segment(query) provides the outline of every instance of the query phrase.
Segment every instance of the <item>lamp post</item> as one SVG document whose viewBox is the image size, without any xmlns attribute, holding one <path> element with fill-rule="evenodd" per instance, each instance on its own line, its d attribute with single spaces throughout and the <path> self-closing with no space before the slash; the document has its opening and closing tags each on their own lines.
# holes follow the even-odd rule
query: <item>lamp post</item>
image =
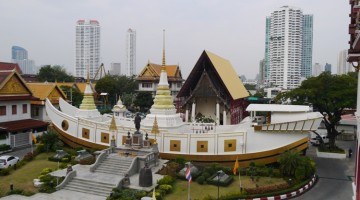
<svg viewBox="0 0 360 200">
<path fill-rule="evenodd" d="M 217 199 L 219 200 L 219 182 L 221 171 L 217 171 L 217 179 L 218 193 L 218 198 Z"/>
</svg>

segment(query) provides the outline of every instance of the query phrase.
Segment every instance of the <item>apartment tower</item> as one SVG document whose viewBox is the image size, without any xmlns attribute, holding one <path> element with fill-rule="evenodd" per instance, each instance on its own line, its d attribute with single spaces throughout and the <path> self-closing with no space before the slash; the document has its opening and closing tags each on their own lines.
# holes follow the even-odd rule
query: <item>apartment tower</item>
<svg viewBox="0 0 360 200">
<path fill-rule="evenodd" d="M 296 7 L 284 6 L 279 9 L 274 11 L 271 16 L 266 18 L 266 29 L 265 52 L 265 70 L 267 81 L 271 85 L 285 89 L 290 89 L 298 87 L 301 81 L 301 76 L 306 78 L 311 76 L 312 68 L 312 41 L 313 19 L 312 15 L 303 15 L 302 10 Z"/>
<path fill-rule="evenodd" d="M 126 34 L 126 75 L 128 76 L 132 76 L 136 75 L 136 31 L 132 29 L 129 28 Z"/>
<path fill-rule="evenodd" d="M 89 78 L 94 80 L 94 76 L 100 66 L 100 23 L 96 20 L 78 20 L 76 26 L 76 56 L 75 73 L 76 77 L 82 77 L 87 78 L 87 74 L 89 71 Z"/>
</svg>

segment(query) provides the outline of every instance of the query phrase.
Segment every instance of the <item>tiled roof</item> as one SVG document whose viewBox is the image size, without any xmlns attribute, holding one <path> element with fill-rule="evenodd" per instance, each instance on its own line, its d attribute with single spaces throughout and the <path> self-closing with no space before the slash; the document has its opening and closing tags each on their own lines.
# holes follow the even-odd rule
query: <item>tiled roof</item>
<svg viewBox="0 0 360 200">
<path fill-rule="evenodd" d="M 14 121 L 2 122 L 0 124 L 0 128 L 6 129 L 7 131 L 12 132 L 27 130 L 35 128 L 45 127 L 49 124 L 48 123 L 43 121 L 31 119 L 27 119 L 23 120 L 18 120 Z"/>
<path fill-rule="evenodd" d="M 41 100 L 45 100 L 50 94 L 53 90 L 58 90 L 60 94 L 61 92 L 62 98 L 66 98 L 66 96 L 63 92 L 57 85 L 56 83 L 27 83 L 29 87 L 33 93 L 33 95 Z"/>
<path fill-rule="evenodd" d="M 14 70 L 14 69 L 20 74 L 22 74 L 22 70 L 21 69 L 17 63 L 12 63 L 0 62 L 0 70 Z"/>
<path fill-rule="evenodd" d="M 148 63 L 141 72 L 136 79 L 139 80 L 158 80 L 160 77 L 162 66 L 163 65 L 160 65 L 152 63 Z M 170 81 L 175 80 L 182 80 L 182 75 L 179 66 L 175 65 L 166 65 L 165 64 L 169 82 Z"/>
</svg>

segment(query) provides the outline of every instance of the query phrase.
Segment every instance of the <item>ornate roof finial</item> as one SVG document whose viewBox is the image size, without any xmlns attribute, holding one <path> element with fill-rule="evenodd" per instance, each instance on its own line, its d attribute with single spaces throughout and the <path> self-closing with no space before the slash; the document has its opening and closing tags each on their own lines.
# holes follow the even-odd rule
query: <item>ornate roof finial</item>
<svg viewBox="0 0 360 200">
<path fill-rule="evenodd" d="M 111 131 L 117 131 L 117 129 L 114 114 L 112 117 L 111 123 L 109 129 Z"/>
<path fill-rule="evenodd" d="M 158 144 L 157 143 L 156 135 L 159 134 L 159 129 L 156 116 L 155 117 L 155 118 L 151 132 L 151 133 L 155 135 L 154 144 Z"/>
<path fill-rule="evenodd" d="M 90 69 L 88 68 L 90 68 L 88 65 L 87 74 L 87 79 L 86 83 L 88 83 L 89 85 L 90 81 Z"/>
<path fill-rule="evenodd" d="M 162 70 L 166 70 L 165 67 L 166 63 L 165 56 L 165 29 L 163 29 L 163 51 L 162 66 Z"/>
</svg>

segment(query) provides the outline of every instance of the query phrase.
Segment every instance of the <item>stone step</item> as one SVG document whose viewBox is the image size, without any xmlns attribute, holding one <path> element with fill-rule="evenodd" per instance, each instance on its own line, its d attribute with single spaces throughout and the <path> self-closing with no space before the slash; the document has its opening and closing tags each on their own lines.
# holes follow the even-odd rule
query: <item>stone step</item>
<svg viewBox="0 0 360 200">
<path fill-rule="evenodd" d="M 90 190 L 86 190 L 82 188 L 78 188 L 66 186 L 65 185 L 64 190 L 76 191 L 77 192 L 91 194 L 104 197 L 108 197 L 110 195 L 111 191 L 112 190 L 108 191 L 105 191 L 103 190 L 99 192 L 97 191 Z"/>
<path fill-rule="evenodd" d="M 79 192 L 84 193 L 88 193 L 100 196 L 104 196 L 105 197 L 109 196 L 109 195 L 113 188 L 117 187 L 116 186 L 111 184 L 89 180 L 74 178 L 63 188 L 66 190 L 70 190 Z"/>
<path fill-rule="evenodd" d="M 127 171 L 118 171 L 104 170 L 100 170 L 102 169 L 94 171 L 97 173 L 101 173 L 115 175 L 119 175 L 124 176 L 125 175 Z"/>
<path fill-rule="evenodd" d="M 128 167 L 113 166 L 99 166 L 95 171 L 99 169 L 108 170 L 122 171 L 126 171 L 130 168 Z"/>
</svg>

